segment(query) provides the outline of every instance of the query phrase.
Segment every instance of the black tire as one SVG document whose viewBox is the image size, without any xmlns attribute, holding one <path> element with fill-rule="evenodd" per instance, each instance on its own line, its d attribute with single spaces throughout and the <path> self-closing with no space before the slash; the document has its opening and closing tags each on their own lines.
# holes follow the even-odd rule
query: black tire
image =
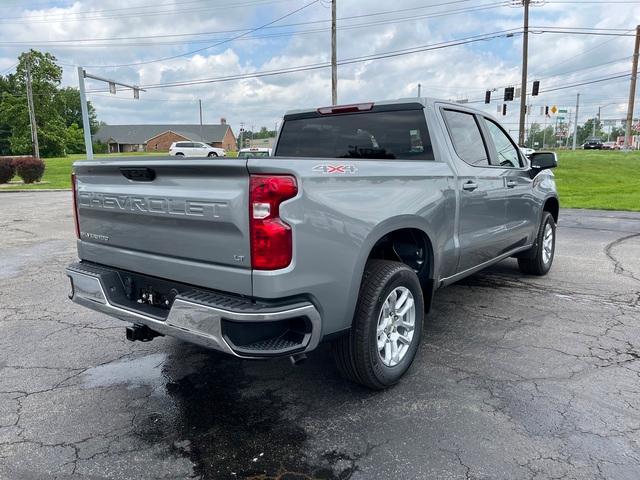
<svg viewBox="0 0 640 480">
<path fill-rule="evenodd" d="M 177 156 L 183 157 L 184 155 L 183 153 L 179 152 L 174 155 Z"/>
<path fill-rule="evenodd" d="M 218 154 L 215 152 L 210 152 L 208 155 L 208 157 L 218 157 Z"/>
<path fill-rule="evenodd" d="M 541 224 L 539 229 L 534 247 L 526 254 L 518 258 L 518 264 L 521 271 L 526 274 L 541 276 L 546 275 L 549 271 L 552 265 L 555 253 L 556 229 L 556 225 L 553 216 L 548 212 L 544 212 L 542 217 Z M 551 249 L 550 255 L 546 261 L 544 251 L 545 247 L 544 242 L 545 233 L 548 225 L 552 234 Z"/>
<path fill-rule="evenodd" d="M 424 312 L 424 301 L 422 289 L 416 273 L 403 263 L 379 260 L 372 260 L 367 263 L 364 272 L 353 322 L 349 333 L 335 340 L 333 346 L 333 352 L 337 367 L 343 376 L 352 381 L 375 390 L 384 389 L 397 383 L 411 365 L 415 357 L 423 330 Z M 415 308 L 415 321 L 412 339 L 406 352 L 397 365 L 389 366 L 384 364 L 378 349 L 378 319 L 387 297 L 398 287 L 405 287 L 412 294 Z"/>
</svg>

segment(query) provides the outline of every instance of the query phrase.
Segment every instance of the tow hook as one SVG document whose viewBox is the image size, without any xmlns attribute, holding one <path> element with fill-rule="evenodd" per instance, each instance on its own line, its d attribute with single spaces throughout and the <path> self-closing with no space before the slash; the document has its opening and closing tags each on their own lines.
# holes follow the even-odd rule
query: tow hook
<svg viewBox="0 0 640 480">
<path fill-rule="evenodd" d="M 127 340 L 132 341 L 138 341 L 147 342 L 158 336 L 165 336 L 152 330 L 145 325 L 138 324 L 134 324 L 133 326 L 126 328 L 126 336 Z"/>
<path fill-rule="evenodd" d="M 295 366 L 299 365 L 305 362 L 307 358 L 306 354 L 302 353 L 298 353 L 300 354 L 294 354 L 289 357 L 292 364 Z"/>
</svg>

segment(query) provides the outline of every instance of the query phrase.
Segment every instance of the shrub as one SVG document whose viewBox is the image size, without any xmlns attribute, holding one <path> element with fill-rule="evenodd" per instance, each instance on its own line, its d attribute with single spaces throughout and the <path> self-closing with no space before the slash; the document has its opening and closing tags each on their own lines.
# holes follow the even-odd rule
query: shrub
<svg viewBox="0 0 640 480">
<path fill-rule="evenodd" d="M 33 157 L 26 157 L 22 158 L 16 158 L 13 163 L 17 174 L 23 180 L 26 185 L 41 180 L 45 170 L 45 164 L 41 159 Z"/>
<path fill-rule="evenodd" d="M 98 153 L 102 154 L 108 152 L 108 146 L 107 144 L 100 141 L 97 141 L 93 142 L 93 152 L 97 154 Z M 84 151 L 84 147 L 82 151 L 83 153 Z"/>
<path fill-rule="evenodd" d="M 9 158 L 0 158 L 0 184 L 4 183 L 8 183 L 15 175 L 15 167 L 13 163 L 13 159 Z"/>
</svg>

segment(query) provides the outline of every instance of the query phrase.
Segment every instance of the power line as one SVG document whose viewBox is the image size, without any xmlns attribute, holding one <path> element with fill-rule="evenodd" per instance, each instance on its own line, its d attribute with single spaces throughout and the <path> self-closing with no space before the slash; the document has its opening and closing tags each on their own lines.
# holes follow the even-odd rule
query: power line
<svg viewBox="0 0 640 480">
<path fill-rule="evenodd" d="M 385 25 L 398 23 L 419 21 L 425 18 L 434 18 L 473 12 L 495 8 L 505 4 L 502 2 L 498 4 L 481 7 L 477 7 L 460 10 L 456 10 L 434 14 L 430 14 L 418 16 L 402 17 L 397 19 L 393 19 L 362 23 L 338 27 L 337 31 L 344 31 L 370 27 L 376 25 Z M 215 39 L 199 39 L 197 40 L 189 40 L 162 42 L 131 42 L 112 44 L 60 45 L 59 40 L 55 44 L 66 49 L 87 48 L 121 48 L 133 46 L 150 46 L 192 44 L 197 43 L 210 43 Z M 324 33 L 330 30 L 330 27 L 310 30 L 285 32 L 260 35 L 253 35 L 235 39 L 234 41 L 253 41 L 263 39 L 298 36 L 311 34 Z M 36 42 L 0 42 L 0 46 L 23 47 L 48 46 L 48 44 L 43 44 Z M 228 37 L 226 41 L 232 41 Z"/>
<path fill-rule="evenodd" d="M 194 33 L 167 34 L 143 36 L 111 37 L 56 40 L 31 40 L 27 42 L 0 42 L 0 44 L 7 46 L 27 46 L 50 44 L 79 43 L 128 40 L 143 40 L 198 36 L 248 32 L 250 28 L 223 30 Z M 347 25 L 342 28 L 376 25 L 385 22 L 391 23 L 401 20 L 418 19 L 444 16 L 459 13 L 465 13 L 508 5 L 504 0 L 502 1 L 479 5 L 441 12 L 388 19 L 383 20 L 378 23 L 373 22 L 367 23 Z M 447 2 L 425 6 L 378 12 L 373 13 L 340 17 L 336 20 L 342 22 L 356 19 L 387 15 L 419 9 L 423 9 L 470 1 L 471 0 L 458 0 L 451 2 Z M 331 21 L 327 19 L 316 20 L 269 26 L 263 27 L 264 30 L 327 23 Z M 191 44 L 200 41 L 211 41 L 207 39 L 202 40 L 188 40 Z M 154 45 L 159 43 L 149 44 L 143 45 Z M 327 30 L 315 30 L 319 32 Z"/>
<path fill-rule="evenodd" d="M 27 19 L 23 16 L 13 17 L 4 17 L 0 22 L 0 24 L 9 24 L 14 25 L 27 24 L 50 23 L 54 21 L 58 23 L 66 23 L 93 20 L 99 20 L 119 18 L 129 18 L 135 15 L 136 18 L 145 17 L 184 14 L 220 9 L 220 5 L 211 6 L 211 1 L 207 7 L 195 7 L 177 10 L 173 8 L 168 10 L 157 10 L 150 12 L 131 12 L 124 14 L 104 15 L 88 16 L 73 18 L 69 17 L 83 13 L 91 14 L 91 11 L 79 12 L 69 12 L 62 14 L 45 14 L 37 16 L 33 16 Z M 258 5 L 266 5 L 291 1 L 292 0 L 254 0 L 240 3 L 231 3 L 224 6 L 225 9 L 243 8 Z M 130 8 L 151 8 L 151 6 L 143 7 L 125 7 L 118 9 L 95 11 L 92 13 L 122 10 Z M 179 5 L 179 3 L 164 4 L 159 6 L 172 6 Z M 39 20 L 34 20 L 33 18 L 42 18 Z M 15 21 L 5 21 L 7 20 L 17 20 Z"/>
<path fill-rule="evenodd" d="M 511 37 L 518 32 L 519 28 L 487 33 L 459 39 L 446 41 L 433 44 L 414 47 L 344 59 L 337 62 L 338 65 L 345 65 L 381 59 L 390 58 L 446 48 L 500 38 Z M 329 62 L 319 63 L 299 66 L 282 69 L 254 72 L 246 74 L 241 74 L 222 77 L 218 77 L 145 85 L 140 87 L 152 89 L 155 88 L 164 88 L 215 83 L 234 80 L 253 78 L 291 73 L 327 68 L 331 65 Z"/>
<path fill-rule="evenodd" d="M 285 18 L 287 18 L 319 2 L 319 0 L 314 0 L 309 3 L 271 21 L 250 30 L 246 32 L 208 46 L 197 49 L 187 52 L 181 54 L 144 61 L 112 65 L 88 65 L 87 68 L 111 68 L 133 66 L 143 65 L 181 58 L 187 56 L 204 51 L 245 36 L 275 23 Z"/>
</svg>

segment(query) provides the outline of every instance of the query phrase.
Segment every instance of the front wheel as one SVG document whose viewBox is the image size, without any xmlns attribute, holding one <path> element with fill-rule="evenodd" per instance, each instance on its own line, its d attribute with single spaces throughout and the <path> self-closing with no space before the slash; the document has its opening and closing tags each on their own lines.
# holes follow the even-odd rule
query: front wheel
<svg viewBox="0 0 640 480">
<path fill-rule="evenodd" d="M 346 378 L 370 388 L 378 390 L 386 388 L 398 382 L 413 362 L 419 345 L 422 332 L 424 315 L 424 301 L 421 285 L 415 272 L 403 263 L 379 260 L 373 260 L 367 263 L 363 277 L 356 311 L 350 332 L 335 341 L 333 347 L 334 357 L 339 370 Z"/>
<path fill-rule="evenodd" d="M 218 157 L 218 154 L 215 152 L 210 152 L 208 155 L 209 158 L 216 157 Z"/>
<path fill-rule="evenodd" d="M 526 274 L 542 276 L 548 273 L 552 265 L 555 253 L 556 225 L 553 216 L 548 212 L 544 212 L 537 238 L 536 243 L 531 251 L 525 256 L 518 258 L 518 264 L 521 271 Z"/>
</svg>

